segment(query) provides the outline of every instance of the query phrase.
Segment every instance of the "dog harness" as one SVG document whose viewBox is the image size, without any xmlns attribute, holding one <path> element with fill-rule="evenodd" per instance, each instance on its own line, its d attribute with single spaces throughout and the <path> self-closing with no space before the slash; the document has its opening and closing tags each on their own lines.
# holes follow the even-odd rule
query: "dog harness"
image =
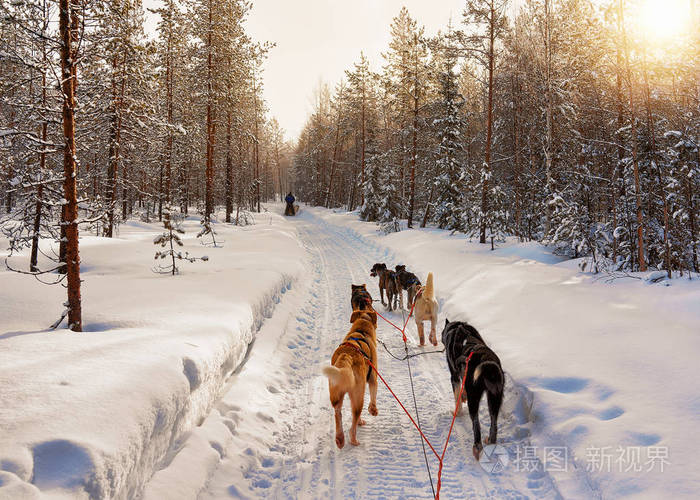
<svg viewBox="0 0 700 500">
<path fill-rule="evenodd" d="M 353 348 L 363 355 L 363 357 L 370 361 L 370 357 L 359 347 L 353 344 L 349 343 L 350 340 L 362 342 L 366 345 L 371 352 L 370 346 L 366 339 L 359 337 L 351 337 L 346 341 L 339 345 L 342 346 L 348 346 Z M 367 381 L 369 381 L 369 378 L 372 372 L 372 366 L 370 363 L 367 375 Z"/>
</svg>

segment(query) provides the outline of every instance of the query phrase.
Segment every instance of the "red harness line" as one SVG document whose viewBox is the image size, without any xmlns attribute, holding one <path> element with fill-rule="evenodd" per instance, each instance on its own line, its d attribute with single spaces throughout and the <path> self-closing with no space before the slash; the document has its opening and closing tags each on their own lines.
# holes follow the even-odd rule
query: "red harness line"
<svg viewBox="0 0 700 500">
<path fill-rule="evenodd" d="M 455 408 L 445 444 L 440 456 L 417 424 L 411 415 L 367 356 L 364 356 L 367 362 L 375 371 L 377 375 L 406 414 L 415 427 L 419 432 L 423 440 L 427 443 L 431 450 L 439 461 L 439 467 L 435 500 L 439 500 L 441 485 L 441 477 L 443 466 L 444 458 L 454 424 L 461 401 L 467 374 L 468 364 L 473 354 L 473 350 L 467 358 L 465 362 L 465 370 L 460 389 L 459 395 L 455 405 Z M 404 344 L 408 341 L 404 332 L 415 307 L 415 298 L 412 307 L 402 329 L 376 311 L 377 315 L 402 333 Z M 359 351 L 360 349 L 351 344 L 347 344 L 354 347 Z M 416 299 L 420 294 L 422 290 L 416 295 Z"/>
<path fill-rule="evenodd" d="M 405 334 L 405 330 L 415 308 L 416 300 L 422 293 L 422 288 L 414 298 L 413 304 L 411 308 L 410 312 L 404 323 L 403 328 L 398 326 L 383 316 L 375 310 L 376 314 L 386 322 L 391 325 L 402 333 L 403 341 L 405 343 L 407 342 L 407 338 Z"/>
</svg>

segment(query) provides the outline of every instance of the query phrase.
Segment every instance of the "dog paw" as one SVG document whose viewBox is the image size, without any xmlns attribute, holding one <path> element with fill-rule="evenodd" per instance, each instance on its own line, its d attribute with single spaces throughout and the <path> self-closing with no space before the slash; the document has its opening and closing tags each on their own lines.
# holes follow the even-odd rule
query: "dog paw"
<svg viewBox="0 0 700 500">
<path fill-rule="evenodd" d="M 365 423 L 364 419 L 359 419 L 358 424 L 359 426 L 363 426 L 366 425 L 366 421 Z"/>
<path fill-rule="evenodd" d="M 481 448 L 480 446 L 474 445 L 473 448 L 473 454 L 474 458 L 478 461 L 480 456 Z"/>
<path fill-rule="evenodd" d="M 350 444 L 354 446 L 359 446 L 360 444 L 360 442 L 355 438 L 356 439 L 351 438 L 350 440 Z"/>
<path fill-rule="evenodd" d="M 378 410 L 376 406 L 376 404 L 370 404 L 368 408 L 369 413 L 373 416 L 377 416 L 378 414 Z"/>
<path fill-rule="evenodd" d="M 344 434 L 337 434 L 335 440 L 336 444 L 340 450 L 341 449 L 343 448 L 345 443 L 345 439 Z"/>
</svg>

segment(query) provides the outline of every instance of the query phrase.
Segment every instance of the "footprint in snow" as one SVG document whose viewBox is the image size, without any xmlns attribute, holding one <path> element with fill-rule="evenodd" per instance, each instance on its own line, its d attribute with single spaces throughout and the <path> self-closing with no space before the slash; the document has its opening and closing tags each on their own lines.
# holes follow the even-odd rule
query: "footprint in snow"
<svg viewBox="0 0 700 500">
<path fill-rule="evenodd" d="M 588 379 L 573 377 L 535 377 L 531 379 L 531 385 L 540 387 L 552 391 L 566 394 L 578 392 L 587 387 L 590 381 Z"/>
<path fill-rule="evenodd" d="M 264 479 L 258 479 L 254 480 L 252 484 L 256 488 L 261 488 L 266 489 L 271 487 L 272 485 L 271 481 L 263 478 Z"/>
<path fill-rule="evenodd" d="M 603 421 L 612 420 L 624 414 L 624 410 L 618 406 L 614 406 L 604 410 L 600 412 L 598 416 L 600 420 L 605 420 Z"/>
<path fill-rule="evenodd" d="M 261 412 L 257 412 L 256 415 L 259 419 L 272 423 L 276 420 L 272 417 Z"/>
<path fill-rule="evenodd" d="M 649 433 L 629 432 L 627 435 L 631 441 L 633 445 L 640 446 L 653 446 L 657 444 L 661 439 L 660 435 Z"/>
</svg>

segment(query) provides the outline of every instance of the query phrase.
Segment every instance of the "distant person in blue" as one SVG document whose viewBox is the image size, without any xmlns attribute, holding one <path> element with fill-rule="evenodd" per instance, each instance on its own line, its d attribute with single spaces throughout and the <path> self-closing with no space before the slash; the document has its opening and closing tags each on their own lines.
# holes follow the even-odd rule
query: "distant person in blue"
<svg viewBox="0 0 700 500">
<path fill-rule="evenodd" d="M 294 206 L 295 198 L 290 191 L 285 198 L 286 204 L 285 212 L 284 216 L 293 216 L 295 215 L 295 211 Z"/>
</svg>

